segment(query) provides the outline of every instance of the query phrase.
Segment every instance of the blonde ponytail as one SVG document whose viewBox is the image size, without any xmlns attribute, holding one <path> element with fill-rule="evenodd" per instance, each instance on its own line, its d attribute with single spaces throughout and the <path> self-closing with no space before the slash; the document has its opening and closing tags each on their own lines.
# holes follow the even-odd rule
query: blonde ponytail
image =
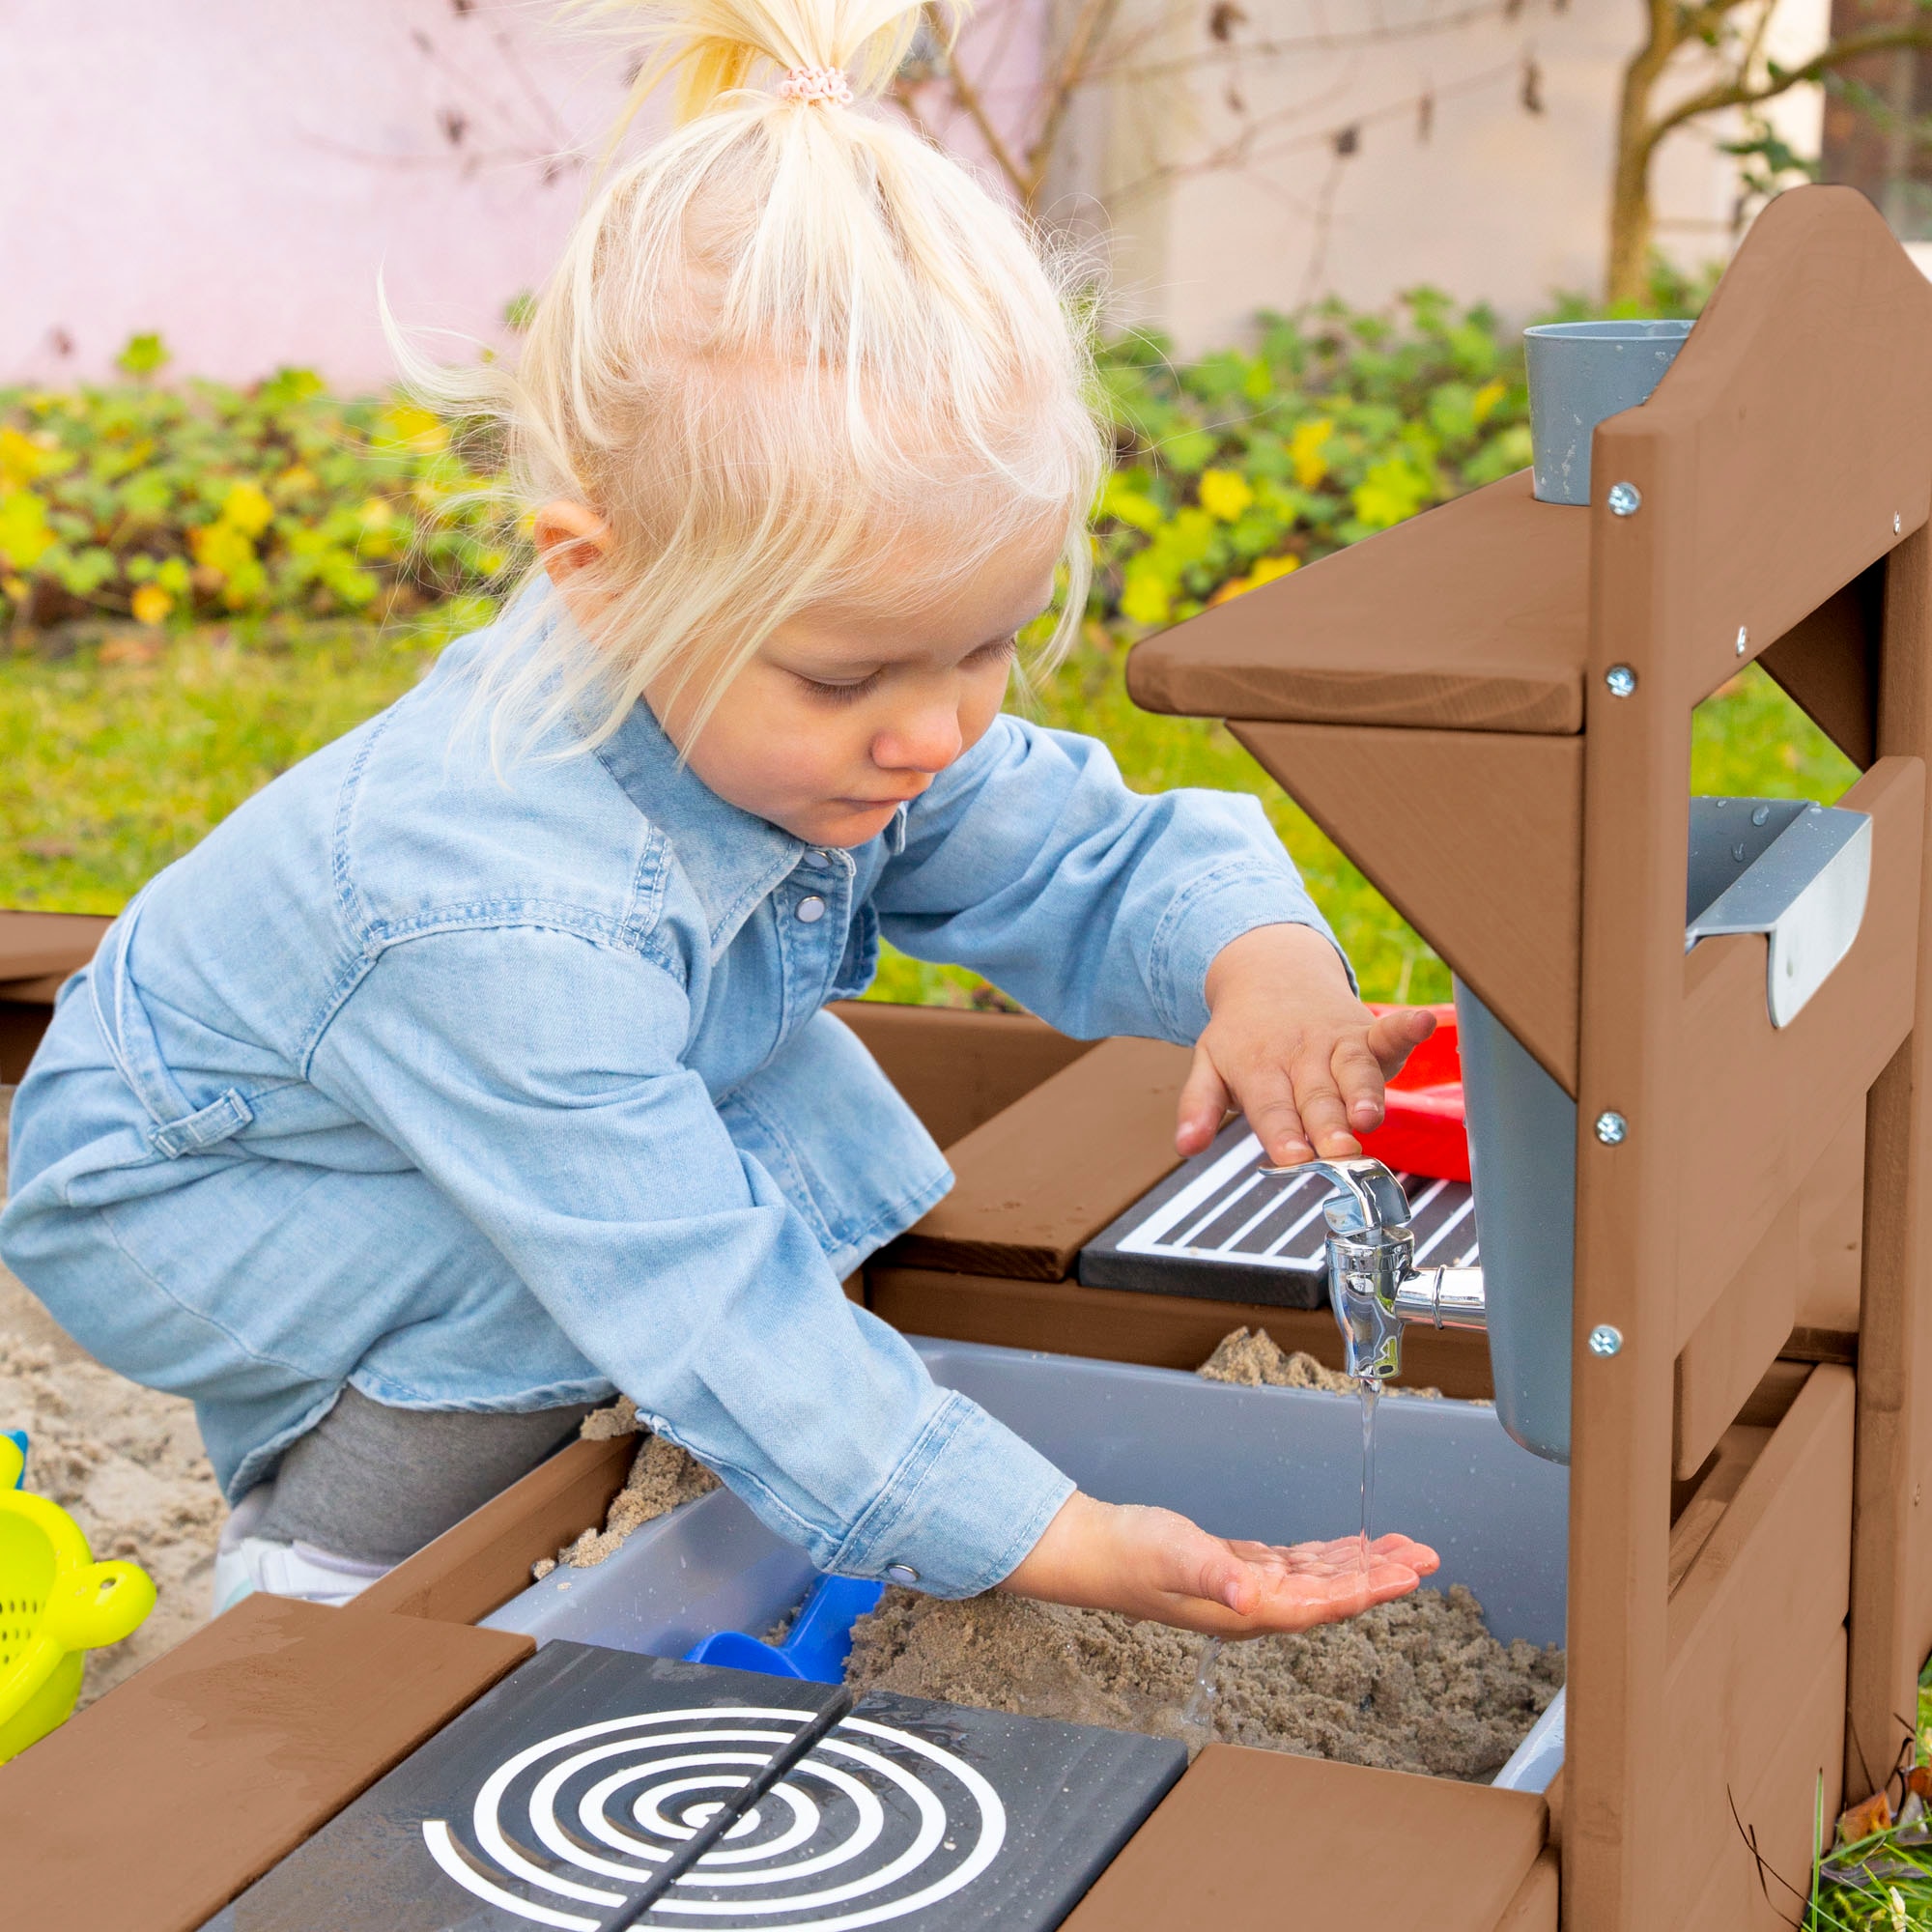
<svg viewBox="0 0 1932 1932">
<path fill-rule="evenodd" d="M 1084 517 L 1103 472 L 1104 446 L 1093 413 L 1090 347 L 1071 270 L 1016 213 L 897 118 L 840 100 L 839 73 L 860 96 L 877 96 L 896 71 L 921 18 L 903 0 L 592 0 L 584 12 L 633 27 L 645 54 L 637 95 L 674 77 L 681 124 L 638 157 L 608 169 L 539 299 L 516 371 L 411 372 L 435 402 L 497 417 L 506 432 L 515 491 L 528 507 L 566 496 L 593 508 L 613 533 L 578 608 L 600 608 L 593 639 L 557 625 L 542 653 L 512 641 L 486 673 L 483 695 L 498 753 L 568 722 L 578 742 L 594 744 L 615 729 L 648 685 L 695 686 L 701 718 L 774 627 L 804 606 L 837 600 L 888 610 L 910 590 L 958 580 L 1047 527 L 1065 532 L 1060 621 L 1046 657 L 1063 650 L 1082 609 L 1091 563 Z"/>
</svg>

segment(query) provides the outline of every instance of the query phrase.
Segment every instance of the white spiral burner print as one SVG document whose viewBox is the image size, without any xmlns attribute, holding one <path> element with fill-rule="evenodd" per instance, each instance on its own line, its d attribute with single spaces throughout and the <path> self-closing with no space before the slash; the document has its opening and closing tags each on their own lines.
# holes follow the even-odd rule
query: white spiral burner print
<svg viewBox="0 0 1932 1932">
<path fill-rule="evenodd" d="M 849 1716 L 649 1912 L 645 1923 L 825 1932 L 880 1924 L 922 1910 L 972 1884 L 994 1861 L 1007 1833 L 1006 1810 L 991 1782 L 964 1760 L 908 1732 Z M 423 1821 L 428 1851 L 447 1876 L 489 1904 L 535 1924 L 592 1932 L 808 1720 L 810 1711 L 753 1707 L 702 1707 L 613 1719 L 564 1732 L 516 1753 L 484 1781 L 469 1817 L 472 1850 L 443 1819 Z M 539 1845 L 552 1862 L 538 1863 L 512 1840 Z"/>
</svg>

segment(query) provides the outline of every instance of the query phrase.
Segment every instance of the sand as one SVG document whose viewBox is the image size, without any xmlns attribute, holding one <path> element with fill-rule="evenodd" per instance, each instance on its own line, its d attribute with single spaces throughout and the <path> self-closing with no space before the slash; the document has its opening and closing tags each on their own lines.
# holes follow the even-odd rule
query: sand
<svg viewBox="0 0 1932 1932">
<path fill-rule="evenodd" d="M 140 1629 L 121 1644 L 89 1654 L 81 1697 L 85 1705 L 197 1629 L 207 1617 L 215 1541 L 225 1511 L 187 1402 L 141 1387 L 96 1363 L 59 1328 L 14 1277 L 0 1268 L 0 1428 L 24 1429 L 31 1438 L 25 1486 L 58 1503 L 71 1514 L 97 1558 L 124 1557 L 140 1563 L 156 1584 L 157 1605 Z M 5 1117 L 12 1090 L 0 1087 L 0 1180 L 5 1174 Z"/>
<path fill-rule="evenodd" d="M 541 1559 L 532 1567 L 533 1577 L 540 1580 L 560 1565 L 585 1569 L 602 1563 L 617 1550 L 635 1530 L 673 1508 L 721 1487 L 715 1474 L 678 1446 L 642 1429 L 631 1398 L 620 1398 L 616 1405 L 591 1412 L 580 1427 L 583 1439 L 603 1440 L 635 1434 L 643 1435 L 624 1485 L 610 1506 L 603 1530 L 586 1529 L 554 1559 Z"/>
<path fill-rule="evenodd" d="M 1486 1780 L 1499 1769 L 1564 1681 L 1563 1652 L 1492 1638 L 1469 1591 L 1455 1585 L 1446 1594 L 1427 1589 L 1342 1624 L 1226 1647 L 1214 1674 L 1213 1735 L 1227 1742 L 1468 1780 Z M 1168 1736 L 1198 1749 L 1208 1736 L 1182 1719 L 1205 1640 L 1195 1634 L 1105 1612 L 1070 1609 L 995 1594 L 951 1603 L 894 1588 L 855 1629 L 847 1683 L 984 1708 Z"/>
<path fill-rule="evenodd" d="M 1227 1334 L 1196 1372 L 1205 1378 L 1241 1385 L 1305 1388 L 1354 1395 L 1361 1385 L 1340 1370 L 1330 1369 L 1307 1351 L 1285 1351 L 1264 1329 L 1242 1326 Z M 1389 1396 L 1441 1400 L 1441 1390 L 1427 1386 L 1410 1386 L 1389 1383 L 1382 1392 Z"/>
<path fill-rule="evenodd" d="M 1212 1735 L 1228 1742 L 1467 1780 L 1487 1780 L 1500 1768 L 1565 1680 L 1563 1651 L 1494 1639 L 1472 1594 L 1458 1584 L 1445 1593 L 1428 1588 L 1343 1624 L 1227 1646 L 1213 1673 Z M 1147 1732 L 1201 1747 L 1209 1732 L 1181 1717 L 1194 1690 L 1204 1638 L 1160 1625 L 991 1594 L 955 1603 L 891 1588 L 875 1612 L 858 1623 L 846 1680 L 858 1689 L 879 1688 L 980 1707 Z M 1356 1384 L 1306 1353 L 1283 1351 L 1264 1331 L 1240 1328 L 1226 1336 L 1198 1373 L 1211 1380 L 1354 1392 Z M 1405 1390 L 1404 1395 L 1440 1397 L 1436 1390 Z"/>
</svg>

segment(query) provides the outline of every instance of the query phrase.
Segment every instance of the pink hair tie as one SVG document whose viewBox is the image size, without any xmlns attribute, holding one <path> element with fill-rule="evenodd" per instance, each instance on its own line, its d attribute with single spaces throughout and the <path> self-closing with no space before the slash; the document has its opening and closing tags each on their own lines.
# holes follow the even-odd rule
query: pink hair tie
<svg viewBox="0 0 1932 1932">
<path fill-rule="evenodd" d="M 790 70 L 778 84 L 775 91 L 778 98 L 790 102 L 808 104 L 815 102 L 844 106 L 852 103 L 854 98 L 852 89 L 843 71 L 836 67 L 803 67 Z"/>
</svg>

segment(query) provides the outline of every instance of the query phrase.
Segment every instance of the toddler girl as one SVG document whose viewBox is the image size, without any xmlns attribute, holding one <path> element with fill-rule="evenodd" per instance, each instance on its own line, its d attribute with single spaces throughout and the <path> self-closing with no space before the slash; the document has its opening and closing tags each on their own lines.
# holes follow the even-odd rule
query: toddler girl
<svg viewBox="0 0 1932 1932">
<path fill-rule="evenodd" d="M 690 0 L 653 43 L 680 83 L 677 129 L 603 182 L 538 306 L 517 372 L 438 377 L 445 402 L 497 413 L 542 566 L 498 623 L 451 646 L 419 689 L 270 785 L 138 895 L 71 982 L 14 1105 L 3 1254 L 77 1341 L 137 1381 L 190 1396 L 233 1517 L 217 1567 L 217 1607 L 258 1587 L 340 1603 L 538 1462 L 617 1389 L 824 1569 L 960 1596 L 996 1586 L 1236 1635 L 1344 1616 L 1412 1588 L 1435 1557 L 1401 1537 L 1278 1549 L 1217 1540 L 1172 1513 L 1097 1503 L 972 1402 L 935 1386 L 905 1341 L 845 1297 L 840 1279 L 931 1207 L 952 1179 L 936 1147 L 828 1004 L 867 987 L 882 935 L 915 955 L 976 967 L 1065 1031 L 1197 1040 L 1178 1145 L 1197 1151 L 1238 1103 L 1278 1161 L 1352 1152 L 1427 1015 L 1370 1016 L 1320 918 L 1252 799 L 1129 793 L 1101 746 L 1001 714 L 1018 633 L 1058 597 L 1057 648 L 1078 623 L 1090 558 L 1083 519 L 1104 466 L 1080 314 L 1015 216 L 902 125 L 855 101 L 892 74 L 917 16 L 908 0 Z"/>
</svg>

